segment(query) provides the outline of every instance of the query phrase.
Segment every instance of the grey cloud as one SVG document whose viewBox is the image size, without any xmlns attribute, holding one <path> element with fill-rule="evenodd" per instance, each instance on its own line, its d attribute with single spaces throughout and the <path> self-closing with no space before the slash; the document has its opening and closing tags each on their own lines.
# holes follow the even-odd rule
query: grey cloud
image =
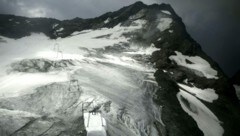
<svg viewBox="0 0 240 136">
<path fill-rule="evenodd" d="M 37 0 L 39 1 L 33 0 L 1 0 L 0 3 L 0 13 L 5 13 L 31 17 L 36 16 L 37 12 L 38 13 L 43 17 L 53 17 L 59 19 L 70 19 L 75 17 L 88 18 L 95 17 L 109 11 L 114 11 L 124 6 L 127 6 L 137 1 L 135 0 L 73 0 L 69 1 L 63 0 Z M 146 4 L 151 4 L 157 1 L 154 0 L 143 0 Z M 31 14 L 31 11 L 35 11 L 36 14 Z"/>
<path fill-rule="evenodd" d="M 236 71 L 240 69 L 240 54 L 238 53 L 240 50 L 240 9 L 238 6 L 240 5 L 240 1 L 236 0 L 213 0 L 209 1 L 205 0 L 181 0 L 183 1 L 175 0 L 163 0 L 163 1 L 171 4 L 176 11 L 182 18 L 187 27 L 188 31 L 196 41 L 200 43 L 204 51 L 211 56 L 214 60 L 218 62 L 219 64 L 228 75 L 233 75 Z"/>
</svg>

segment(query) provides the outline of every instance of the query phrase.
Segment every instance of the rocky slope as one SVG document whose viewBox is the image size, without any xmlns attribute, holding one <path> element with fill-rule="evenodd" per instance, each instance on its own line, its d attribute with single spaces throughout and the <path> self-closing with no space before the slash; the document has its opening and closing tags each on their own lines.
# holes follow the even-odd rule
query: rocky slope
<svg viewBox="0 0 240 136">
<path fill-rule="evenodd" d="M 240 101 L 240 71 L 238 71 L 230 80 L 236 91 L 237 96 Z"/>
<path fill-rule="evenodd" d="M 240 71 L 238 71 L 231 79 L 231 83 L 234 84 L 240 85 Z"/>
<path fill-rule="evenodd" d="M 217 136 L 231 136 L 240 135 L 238 128 L 240 124 L 240 106 L 234 88 L 227 77 L 215 62 L 202 51 L 200 45 L 190 37 L 182 21 L 170 6 L 166 4 L 147 6 L 140 2 L 131 5 L 114 12 L 110 12 L 96 18 L 88 19 L 76 18 L 72 20 L 59 21 L 55 19 L 39 18 L 30 18 L 7 15 L 0 15 L 0 30 L 1 68 L 0 91 L 1 95 L 0 104 L 1 111 L 0 130 L 2 135 L 84 135 L 84 129 L 81 108 L 91 109 L 93 105 L 99 107 L 107 121 L 109 135 L 142 135 L 149 135 L 190 136 L 194 135 Z M 90 104 L 86 107 L 81 105 L 86 102 Z M 47 36 L 39 34 L 34 33 L 43 33 Z M 30 79 L 35 79 L 33 84 Z"/>
</svg>

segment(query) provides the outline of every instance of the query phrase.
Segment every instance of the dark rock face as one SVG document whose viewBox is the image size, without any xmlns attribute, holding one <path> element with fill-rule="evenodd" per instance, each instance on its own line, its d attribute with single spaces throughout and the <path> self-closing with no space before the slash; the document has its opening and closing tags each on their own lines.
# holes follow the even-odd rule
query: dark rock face
<svg viewBox="0 0 240 136">
<path fill-rule="evenodd" d="M 230 80 L 230 81 L 234 87 L 238 98 L 240 103 L 240 71 L 238 71 Z"/>
<path fill-rule="evenodd" d="M 216 62 L 215 62 L 201 50 L 200 45 L 190 37 L 185 28 L 185 26 L 182 21 L 173 10 L 170 5 L 164 4 L 147 6 L 140 2 L 138 2 L 130 6 L 125 7 L 115 12 L 110 12 L 96 18 L 86 19 L 76 18 L 72 20 L 68 20 L 60 21 L 55 19 L 37 18 L 28 18 L 9 15 L 0 15 L 0 35 L 12 38 L 20 38 L 28 35 L 32 32 L 42 32 L 51 38 L 64 37 L 70 36 L 75 31 L 80 31 L 90 29 L 111 28 L 121 23 L 122 26 L 129 24 L 129 20 L 133 20 L 144 19 L 148 21 L 147 26 L 138 33 L 134 34 L 130 33 L 125 35 L 132 35 L 136 36 L 131 40 L 136 43 L 143 43 L 147 45 L 154 44 L 159 50 L 154 52 L 149 60 L 157 70 L 154 75 L 160 88 L 154 95 L 153 99 L 156 104 L 163 105 L 162 118 L 166 131 L 160 130 L 162 135 L 177 136 L 182 136 L 203 135 L 203 132 L 199 129 L 197 124 L 192 117 L 187 114 L 182 108 L 176 96 L 179 91 L 178 83 L 185 84 L 191 86 L 195 86 L 202 89 L 213 88 L 220 97 L 212 103 L 209 103 L 202 101 L 218 118 L 222 122 L 222 126 L 224 130 L 224 136 L 234 136 L 240 135 L 238 128 L 240 125 L 240 107 L 234 89 L 227 76 L 222 71 Z M 176 55 L 175 51 L 181 52 L 184 55 L 192 57 L 195 56 L 199 56 L 208 62 L 212 68 L 216 70 L 218 79 L 209 79 L 199 74 L 195 70 L 179 65 L 175 62 L 169 59 L 169 56 Z M 19 63 L 13 64 L 12 67 L 15 71 L 24 72 L 34 72 L 34 70 L 25 67 L 34 65 L 36 71 L 44 72 L 54 68 L 58 68 L 58 65 L 71 65 L 71 62 L 61 62 L 55 63 L 43 60 L 41 64 L 37 63 L 33 60 L 29 62 L 24 61 Z M 162 16 L 171 18 L 173 21 L 170 28 L 163 31 L 156 30 L 156 24 L 157 16 L 162 10 L 170 11 L 171 15 L 167 14 L 162 14 Z M 130 46 L 123 44 L 104 48 L 98 52 L 122 52 Z M 232 82 L 240 84 L 239 76 L 235 76 L 232 80 Z M 186 106 L 190 104 L 183 98 L 180 99 L 185 103 Z M 186 64 L 193 64 L 195 63 L 187 59 Z M 187 84 L 183 81 L 187 79 Z M 104 23 L 105 19 L 109 22 Z M 106 38 L 110 35 L 106 35 L 104 37 Z M 95 37 L 99 39 L 103 37 Z M 24 65 L 24 69 L 20 68 Z"/>
<path fill-rule="evenodd" d="M 203 134 L 198 128 L 197 130 L 197 125 L 191 118 L 191 117 L 184 113 L 184 112 L 181 108 L 178 101 L 175 96 L 179 90 L 177 84 L 170 78 L 168 74 L 166 74 L 160 70 L 158 70 L 155 74 L 156 80 L 162 88 L 158 90 L 154 99 L 154 101 L 160 105 L 164 104 L 163 111 L 163 121 L 166 125 L 167 133 L 167 135 L 171 136 L 180 135 L 178 136 L 185 135 L 203 135 Z M 185 122 L 184 125 L 180 122 Z"/>
<path fill-rule="evenodd" d="M 230 79 L 232 84 L 240 85 L 240 71 L 239 71 Z"/>
<path fill-rule="evenodd" d="M 30 34 L 34 32 L 37 33 L 41 32 L 50 37 L 53 38 L 52 28 L 53 24 L 55 24 L 61 22 L 55 19 L 41 18 L 29 18 L 11 15 L 1 15 L 0 13 L 0 35 L 5 36 L 11 38 L 19 38 L 30 35 Z"/>
</svg>

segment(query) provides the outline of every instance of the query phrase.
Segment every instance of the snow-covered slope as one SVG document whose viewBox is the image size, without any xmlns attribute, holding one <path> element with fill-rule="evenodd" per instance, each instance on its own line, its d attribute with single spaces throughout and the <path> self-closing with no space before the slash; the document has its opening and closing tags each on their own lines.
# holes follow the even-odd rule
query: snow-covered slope
<svg viewBox="0 0 240 136">
<path fill-rule="evenodd" d="M 182 90 L 180 90 L 180 91 L 177 95 L 179 101 L 181 105 L 185 112 L 186 112 L 196 121 L 198 126 L 203 132 L 205 136 L 218 136 L 223 135 L 224 131 L 218 118 L 199 100 L 190 94 Z"/>
<path fill-rule="evenodd" d="M 112 135 L 147 135 L 150 133 L 157 135 L 156 129 L 153 123 L 157 114 L 159 119 L 160 112 L 158 106 L 153 103 L 150 96 L 158 88 L 153 76 L 154 71 L 153 67 L 144 62 L 141 58 L 150 57 L 151 53 L 158 49 L 149 45 L 143 46 L 139 46 L 128 41 L 131 39 L 123 35 L 127 33 L 132 33 L 142 28 L 146 24 L 144 20 L 131 21 L 131 25 L 125 26 L 118 25 L 112 28 L 103 28 L 96 30 L 87 30 L 79 32 L 74 32 L 71 36 L 64 38 L 50 39 L 43 34 L 33 34 L 16 40 L 4 37 L 0 38 L 6 42 L 1 43 L 1 70 L 0 87 L 1 105 L 2 109 L 12 109 L 13 111 L 26 112 L 36 114 L 38 118 L 46 115 L 55 118 L 64 120 L 68 118 L 73 120 L 83 116 L 82 110 L 82 104 L 86 102 L 92 102 L 96 106 L 100 106 L 109 126 L 108 133 Z M 30 134 L 25 129 L 21 129 L 21 126 L 25 126 L 26 121 L 19 125 L 18 130 L 14 124 L 8 124 L 15 127 L 2 127 L 4 134 Z M 40 124 L 38 129 L 44 129 L 48 135 L 61 133 L 64 129 L 50 131 Z M 41 131 L 37 132 L 33 131 L 34 135 L 44 133 Z M 28 127 L 33 126 L 36 124 L 33 120 Z M 54 119 L 49 123 L 57 123 Z M 119 47 L 123 48 L 123 51 L 117 49 Z M 119 52 L 113 54 L 111 50 Z M 140 57 L 138 61 L 133 57 Z M 110 37 L 103 37 L 108 34 Z M 37 38 L 40 42 L 35 42 Z M 11 113 L 6 115 L 11 117 Z M 105 107 L 108 103 L 109 107 Z M 76 123 L 84 123 L 80 121 Z"/>
<path fill-rule="evenodd" d="M 234 88 L 227 82 L 227 78 L 215 62 L 201 51 L 200 47 L 187 33 L 181 20 L 169 5 L 164 4 L 147 6 L 139 1 L 118 11 L 107 13 L 99 17 L 85 20 L 78 18 L 71 20 L 60 21 L 52 19 L 34 19 L 5 15 L 1 15 L 0 26 L 4 30 L 0 32 L 0 135 L 52 135 L 86 135 L 86 131 L 96 133 L 100 130 L 93 130 L 86 127 L 86 120 L 90 119 L 87 112 L 95 109 L 100 113 L 92 117 L 100 120 L 100 115 L 106 122 L 105 128 L 109 136 L 156 136 L 160 135 L 179 136 L 206 135 L 204 136 L 238 135 L 239 133 L 236 128 L 240 122 L 239 105 L 237 104 Z M 95 126 L 99 126 L 99 122 L 90 122 Z M 103 133 L 103 127 L 99 127 Z"/>
</svg>

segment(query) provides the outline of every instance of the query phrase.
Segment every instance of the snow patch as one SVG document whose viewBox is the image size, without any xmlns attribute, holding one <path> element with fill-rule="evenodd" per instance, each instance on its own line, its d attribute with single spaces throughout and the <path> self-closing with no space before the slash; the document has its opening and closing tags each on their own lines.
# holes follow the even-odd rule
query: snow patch
<svg viewBox="0 0 240 136">
<path fill-rule="evenodd" d="M 190 57 L 192 56 L 186 56 L 181 53 L 182 52 L 175 51 L 176 55 L 173 55 L 169 57 L 169 59 L 175 61 L 178 65 L 194 70 L 202 73 L 204 77 L 205 77 L 209 79 L 218 79 L 217 74 L 218 74 L 216 70 L 213 69 L 207 61 L 202 58 L 198 56 Z M 187 63 L 186 60 L 187 60 L 191 62 L 193 63 L 191 64 Z M 201 76 L 200 74 L 199 76 Z"/>
<path fill-rule="evenodd" d="M 206 136 L 222 136 L 224 132 L 224 130 L 221 125 L 221 123 L 218 119 L 212 112 L 212 111 L 207 108 L 202 102 L 190 94 L 180 89 L 180 91 L 177 95 L 178 101 L 180 102 L 181 106 L 185 112 L 189 114 L 196 122 L 199 128 L 204 134 Z"/>
<path fill-rule="evenodd" d="M 151 44 L 150 47 L 146 48 L 142 48 L 136 47 L 131 49 L 135 50 L 136 51 L 128 52 L 123 52 L 127 54 L 142 55 L 152 55 L 153 52 L 158 50 L 160 49 L 156 48 L 154 44 Z"/>
<path fill-rule="evenodd" d="M 161 32 L 166 30 L 169 29 L 173 20 L 170 18 L 160 18 L 159 21 L 159 25 L 158 23 L 157 27 Z"/>
<path fill-rule="evenodd" d="M 56 31 L 56 32 L 60 32 L 64 30 L 64 28 L 62 27 L 57 30 Z"/>
<path fill-rule="evenodd" d="M 53 24 L 52 28 L 54 29 L 55 28 L 60 24 Z"/>
<path fill-rule="evenodd" d="M 106 24 L 110 22 L 111 18 L 107 18 L 104 22 L 104 24 Z"/>
<path fill-rule="evenodd" d="M 133 59 L 129 57 L 124 56 L 120 57 L 115 56 L 108 54 L 104 55 L 102 55 L 108 59 L 103 60 L 105 59 L 96 59 L 99 61 L 106 62 L 119 65 L 126 66 L 134 68 L 137 68 L 137 66 L 135 65 L 133 65 L 133 63 L 137 62 Z M 139 66 L 138 66 L 139 69 L 141 67 Z"/>
<path fill-rule="evenodd" d="M 170 15 L 172 14 L 168 11 L 166 10 L 162 10 L 160 11 L 166 14 Z"/>
<path fill-rule="evenodd" d="M 234 85 L 234 89 L 235 88 L 238 99 L 240 100 L 240 86 L 238 85 Z"/>
<path fill-rule="evenodd" d="M 143 19 L 139 19 L 132 22 L 136 24 L 136 25 L 141 27 L 147 23 L 147 21 Z"/>
<path fill-rule="evenodd" d="M 218 99 L 218 95 L 216 94 L 214 89 L 206 88 L 208 89 L 200 89 L 194 86 L 195 87 L 190 87 L 186 85 L 182 84 L 179 83 L 178 85 L 184 89 L 186 91 L 192 94 L 198 98 L 208 102 L 212 103 L 213 101 Z"/>
<path fill-rule="evenodd" d="M 26 23 L 30 23 L 32 21 L 26 20 L 25 21 Z"/>
<path fill-rule="evenodd" d="M 182 81 L 186 84 L 188 84 L 188 79 L 184 79 L 186 80 Z"/>
</svg>

